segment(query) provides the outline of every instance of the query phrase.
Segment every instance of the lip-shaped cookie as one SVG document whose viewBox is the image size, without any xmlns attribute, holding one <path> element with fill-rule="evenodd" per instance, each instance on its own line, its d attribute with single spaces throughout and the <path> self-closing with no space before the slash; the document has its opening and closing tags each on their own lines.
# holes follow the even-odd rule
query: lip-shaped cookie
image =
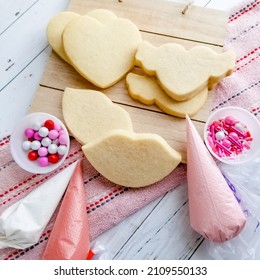
<svg viewBox="0 0 260 280">
<path fill-rule="evenodd" d="M 154 183 L 162 179 L 177 167 L 181 160 L 181 155 L 168 145 L 166 141 L 160 136 L 156 134 L 144 133 L 138 133 L 122 130 L 112 130 L 102 136 L 98 139 L 87 144 L 82 147 L 83 152 L 94 168 L 110 181 L 123 186 L 136 188 L 146 186 Z"/>
<path fill-rule="evenodd" d="M 102 23 L 95 19 L 88 16 L 83 16 L 69 22 L 66 26 L 63 33 L 63 46 L 66 53 L 75 69 L 85 78 L 95 85 L 101 88 L 106 88 L 111 86 L 117 82 L 128 72 L 134 67 L 134 59 L 138 46 L 141 41 L 141 35 L 138 28 L 129 20 L 122 18 L 117 18 L 105 24 Z"/>
<path fill-rule="evenodd" d="M 228 51 L 224 53 L 218 54 L 208 47 L 202 46 L 196 46 L 188 50 L 178 44 L 170 43 L 155 47 L 144 40 L 140 45 L 136 54 L 136 65 L 140 66 L 149 75 L 156 76 L 160 85 L 170 97 L 178 101 L 186 100 L 194 96 L 205 88 L 212 88 L 216 83 L 221 81 L 226 76 L 232 73 L 235 63 L 235 55 L 233 51 Z"/>
<path fill-rule="evenodd" d="M 81 144 L 85 144 L 99 137 L 103 134 L 110 130 L 116 129 L 133 130 L 132 122 L 128 113 L 118 105 L 113 103 L 107 96 L 101 92 L 92 90 L 83 90 L 70 88 L 66 88 L 63 95 L 62 104 L 62 111 L 65 122 L 70 132 Z"/>
<path fill-rule="evenodd" d="M 138 75 L 133 73 L 129 73 L 126 78 L 126 83 L 128 88 L 128 92 L 130 96 L 134 99 L 138 100 L 144 104 L 151 105 L 155 104 L 163 111 L 171 115 L 179 117 L 185 118 L 186 115 L 192 116 L 198 112 L 205 103 L 207 99 L 209 89 L 205 88 L 194 97 L 184 101 L 176 101 L 169 97 L 161 88 L 158 84 L 155 78 L 145 75 Z"/>
</svg>

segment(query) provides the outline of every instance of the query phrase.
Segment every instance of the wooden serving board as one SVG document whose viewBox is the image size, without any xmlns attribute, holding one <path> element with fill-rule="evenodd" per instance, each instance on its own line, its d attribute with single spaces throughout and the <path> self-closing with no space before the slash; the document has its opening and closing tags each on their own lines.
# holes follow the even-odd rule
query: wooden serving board
<svg viewBox="0 0 260 280">
<path fill-rule="evenodd" d="M 192 6 L 184 16 L 181 12 L 185 5 L 165 0 L 125 0 L 121 1 L 115 0 L 95 0 L 91 1 L 79 0 L 71 0 L 68 10 L 83 14 L 98 8 L 109 9 L 119 17 L 127 18 L 137 25 L 141 32 L 142 38 L 157 46 L 166 43 L 172 42 L 181 44 L 188 49 L 196 45 L 205 45 L 211 48 L 217 52 L 221 52 L 225 36 L 228 17 L 226 12 L 210 9 Z M 186 162 L 186 133 L 185 120 L 165 114 L 157 106 L 146 106 L 134 100 L 128 95 L 125 83 L 125 79 L 123 79 L 115 85 L 105 90 L 101 90 L 114 102 L 123 107 L 131 115 L 135 132 L 145 132 L 156 133 L 160 135 L 175 149 L 181 153 L 183 158 L 182 162 Z M 100 90 L 82 77 L 69 65 L 59 58 L 55 53 L 51 53 L 49 61 L 31 106 L 30 112 L 42 111 L 50 113 L 56 116 L 62 120 L 61 100 L 63 92 L 66 87 Z M 202 135 L 204 124 L 210 112 L 212 93 L 211 91 L 207 102 L 204 106 L 192 119 L 200 134 Z"/>
</svg>

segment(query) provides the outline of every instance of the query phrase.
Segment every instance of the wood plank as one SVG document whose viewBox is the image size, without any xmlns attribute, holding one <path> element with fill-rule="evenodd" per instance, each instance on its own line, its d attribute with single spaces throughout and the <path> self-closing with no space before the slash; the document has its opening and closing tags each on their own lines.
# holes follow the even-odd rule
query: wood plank
<svg viewBox="0 0 260 280">
<path fill-rule="evenodd" d="M 114 226 L 106 232 L 100 235 L 96 239 L 92 241 L 91 247 L 94 248 L 99 244 L 103 245 L 107 259 L 137 259 L 141 260 L 148 259 L 159 259 L 164 260 L 169 259 L 173 260 L 184 259 L 188 259 L 193 253 L 199 245 L 203 238 L 191 228 L 189 221 L 187 197 L 187 186 L 186 183 L 169 192 L 160 198 L 143 207 L 142 211 L 135 213 L 125 219 L 119 224 Z"/>
<path fill-rule="evenodd" d="M 28 9 L 34 5 L 37 1 L 38 0 L 10 0 L 4 3 L 4 6 L 2 3 L 1 8 L 0 27 L 0 35 L 4 32 L 18 19 L 25 13 L 26 13 Z"/>
<path fill-rule="evenodd" d="M 27 2 L 32 4 L 29 7 L 25 5 L 26 11 L 18 9 L 17 12 L 21 11 L 22 14 L 18 16 L 17 20 L 12 23 L 4 32 L 0 34 L 0 44 L 1 48 L 0 55 L 0 91 L 18 75 L 23 71 L 23 69 L 46 50 L 48 46 L 48 42 L 46 40 L 45 30 L 49 19 L 60 11 L 60 0 L 56 1 L 50 11 L 48 10 L 49 6 L 49 1 L 35 1 L 35 3 Z M 36 30 L 34 24 L 28 24 L 28 18 L 30 18 L 30 22 L 37 22 L 37 28 Z M 34 34 L 33 41 L 31 34 Z M 39 9 L 43 12 L 38 13 Z"/>
<path fill-rule="evenodd" d="M 144 259 L 162 259 L 166 260 L 184 259 L 188 259 L 203 238 L 191 228 L 189 221 L 189 217 L 188 213 L 189 209 L 187 203 L 187 188 L 184 189 L 185 186 L 181 186 L 166 194 L 162 199 L 155 209 L 153 209 L 152 215 L 149 215 L 138 228 L 131 237 L 131 242 L 127 242 L 117 253 L 115 257 L 117 259 L 126 259 L 128 255 L 133 259 L 137 260 Z M 167 245 L 163 242 L 159 240 L 167 240 Z M 168 250 L 168 248 L 172 248 L 172 250 Z M 163 210 L 163 215 L 161 214 Z"/>
<path fill-rule="evenodd" d="M 79 0 L 72 0 L 69 6 L 70 10 L 84 14 L 93 9 L 102 7 L 114 11 L 116 15 L 128 18 L 134 22 L 142 31 L 142 38 L 157 46 L 166 43 L 172 42 L 181 44 L 187 49 L 197 45 L 206 45 L 218 52 L 221 52 L 226 28 L 227 17 L 225 12 L 212 10 L 199 7 L 194 7 L 183 17 L 180 11 L 183 6 L 182 4 L 163 0 L 157 0 L 153 1 L 145 0 L 139 1 L 135 0 L 131 1 L 126 0 L 122 2 L 108 0 L 88 1 L 87 5 L 85 1 Z M 186 162 L 186 141 L 185 120 L 164 114 L 157 106 L 146 106 L 137 101 L 133 100 L 128 94 L 125 83 L 125 79 L 123 79 L 115 85 L 102 91 L 114 102 L 119 104 L 129 112 L 133 120 L 135 131 L 140 132 L 145 132 L 156 133 L 160 135 L 174 148 L 182 154 L 183 162 Z M 52 53 L 39 87 L 31 106 L 31 112 L 38 111 L 44 111 L 54 114 L 62 119 L 61 108 L 62 91 L 67 87 L 100 90 L 78 74 L 70 65 L 60 59 L 56 54 Z M 203 126 L 208 116 L 211 106 L 211 101 L 212 93 L 210 93 L 207 102 L 199 112 L 192 118 L 197 129 L 202 134 Z M 140 72 L 140 68 L 135 68 L 134 71 Z M 181 34 L 177 32 L 182 30 Z"/>
<path fill-rule="evenodd" d="M 223 46 L 223 40 L 226 30 L 226 23 L 228 19 L 228 14 L 222 11 L 194 6 L 191 7 L 188 12 L 184 15 L 181 12 L 185 4 L 178 3 L 170 1 L 160 0 L 146 1 L 148 0 L 125 0 L 121 1 L 111 0 L 102 0 L 88 1 L 87 6 L 85 0 L 72 0 L 68 9 L 80 14 L 84 14 L 93 9 L 100 8 L 108 9 L 114 12 L 117 16 L 127 18 L 135 23 L 140 30 L 160 34 L 208 43 Z"/>
</svg>

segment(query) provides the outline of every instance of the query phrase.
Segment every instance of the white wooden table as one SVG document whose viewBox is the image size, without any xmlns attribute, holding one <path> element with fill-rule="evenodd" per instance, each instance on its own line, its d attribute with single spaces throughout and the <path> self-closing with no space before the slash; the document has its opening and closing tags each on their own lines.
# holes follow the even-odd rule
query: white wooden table
<svg viewBox="0 0 260 280">
<path fill-rule="evenodd" d="M 9 134 L 17 121 L 27 113 L 32 99 L 41 78 L 51 50 L 46 39 L 45 31 L 48 20 L 59 11 L 65 10 L 69 2 L 68 0 L 0 0 L 0 137 Z M 116 226 L 101 235 L 92 242 L 93 246 L 102 246 L 105 250 L 102 258 L 117 259 L 210 259 L 204 244 L 203 238 L 193 231 L 189 225 L 187 192 L 187 187 L 185 182 L 175 190 L 158 199 L 131 216 Z M 226 10 L 237 4 L 241 0 L 198 0 L 194 2 L 197 5 Z M 179 0 L 179 2 L 188 3 L 184 0 Z"/>
</svg>

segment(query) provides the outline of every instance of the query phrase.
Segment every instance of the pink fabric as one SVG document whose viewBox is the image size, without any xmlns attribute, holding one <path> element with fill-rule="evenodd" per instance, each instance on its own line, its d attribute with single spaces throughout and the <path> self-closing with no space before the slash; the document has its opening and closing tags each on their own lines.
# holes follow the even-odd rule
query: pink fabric
<svg viewBox="0 0 260 280">
<path fill-rule="evenodd" d="M 188 116 L 186 120 L 187 136 L 187 171 L 188 191 L 189 205 L 190 221 L 192 228 L 206 238 L 214 242 L 220 243 L 228 240 L 238 235 L 245 225 L 246 219 L 232 191 L 229 187 L 220 170 L 204 144 L 198 132 L 189 118 Z"/>
<path fill-rule="evenodd" d="M 42 259 L 49 260 L 86 260 L 90 247 L 89 235 L 88 218 L 86 210 L 86 197 L 85 195 L 83 178 L 81 162 L 79 161 L 70 180 L 69 184 L 63 199 L 56 219 L 44 253 Z"/>
<path fill-rule="evenodd" d="M 25 196 L 43 182 L 47 180 L 55 174 L 79 159 L 83 159 L 82 161 L 86 203 L 85 208 L 88 216 L 90 240 L 94 238 L 98 235 L 121 221 L 125 218 L 150 202 L 166 193 L 182 183 L 186 175 L 186 165 L 181 165 L 168 176 L 160 182 L 144 188 L 136 189 L 126 188 L 112 183 L 99 174 L 90 164 L 84 156 L 81 150 L 81 146 L 74 140 L 71 141 L 71 146 L 69 155 L 59 170 L 46 175 L 37 175 L 29 173 L 21 169 L 12 159 L 9 148 L 9 137 L 0 141 L 0 213 L 6 208 L 18 200 Z M 38 243 L 31 247 L 25 250 L 18 250 L 10 248 L 0 250 L 0 259 L 41 259 L 51 232 L 59 210 L 59 206 L 43 234 Z M 46 204 L 48 208 L 48 201 L 41 202 Z"/>
<path fill-rule="evenodd" d="M 228 28 L 228 37 L 227 35 L 224 50 L 233 49 L 237 55 L 236 66 L 232 75 L 224 79 L 222 83 L 217 86 L 214 95 L 213 110 L 226 106 L 240 106 L 250 111 L 260 120 L 260 34 L 260 0 L 251 1 L 245 1 L 238 7 L 233 10 L 229 19 Z"/>
<path fill-rule="evenodd" d="M 228 34 L 225 49 L 233 48 L 237 54 L 237 66 L 235 71 L 231 76 L 227 78 L 217 87 L 212 111 L 223 106 L 235 105 L 240 106 L 251 111 L 259 118 L 260 108 L 259 96 L 260 90 L 260 62 L 259 55 L 260 37 L 259 35 L 260 1 L 244 1 L 241 5 L 232 11 L 228 28 Z M 186 177 L 186 167 L 182 165 L 166 178 L 160 182 L 149 187 L 138 189 L 132 189 L 126 188 L 113 184 L 100 175 L 97 171 L 92 168 L 85 158 L 83 161 L 83 173 L 86 197 L 86 209 L 88 216 L 91 239 L 108 229 L 153 200 L 178 186 Z M 9 138 L 0 140 L 0 212 L 13 203 L 27 194 L 41 183 L 53 175 L 53 173 L 46 175 L 33 175 L 20 169 L 13 161 L 9 149 Z M 38 243 L 31 247 L 23 251 L 11 249 L 0 250 L 0 259 L 40 259 L 43 253 L 57 214 L 57 210 Z M 84 157 L 76 141 L 72 141 L 70 154 L 61 168 L 64 168 L 76 160 Z"/>
</svg>

